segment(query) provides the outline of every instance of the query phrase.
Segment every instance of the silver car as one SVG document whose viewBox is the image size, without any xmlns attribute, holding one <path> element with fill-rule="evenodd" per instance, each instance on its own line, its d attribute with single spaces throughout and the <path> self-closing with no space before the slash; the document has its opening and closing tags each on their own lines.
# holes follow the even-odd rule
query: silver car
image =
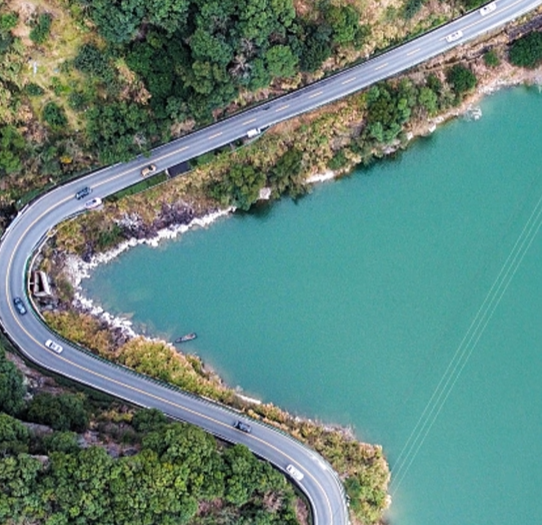
<svg viewBox="0 0 542 525">
<path fill-rule="evenodd" d="M 102 204 L 102 199 L 97 197 L 86 202 L 84 206 L 85 206 L 86 209 L 92 209 L 100 207 Z"/>
</svg>

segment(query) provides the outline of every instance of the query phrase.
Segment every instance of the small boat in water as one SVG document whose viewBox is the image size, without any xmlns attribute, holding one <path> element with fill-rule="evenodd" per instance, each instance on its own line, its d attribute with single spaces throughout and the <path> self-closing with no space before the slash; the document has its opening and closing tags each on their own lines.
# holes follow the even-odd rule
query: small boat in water
<svg viewBox="0 0 542 525">
<path fill-rule="evenodd" d="M 194 332 L 193 332 L 180 337 L 176 339 L 175 339 L 174 343 L 182 343 L 187 342 L 193 340 L 197 338 L 197 334 Z"/>
</svg>

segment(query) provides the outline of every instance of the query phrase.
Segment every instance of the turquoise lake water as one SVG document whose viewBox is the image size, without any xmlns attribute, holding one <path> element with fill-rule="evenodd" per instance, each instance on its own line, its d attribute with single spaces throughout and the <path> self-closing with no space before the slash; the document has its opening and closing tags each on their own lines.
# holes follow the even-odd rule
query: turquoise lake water
<svg viewBox="0 0 542 525">
<path fill-rule="evenodd" d="M 335 182 L 323 184 L 297 203 L 285 200 L 250 215 L 236 215 L 156 248 L 138 247 L 99 269 L 83 284 L 88 295 L 111 312 L 130 315 L 147 333 L 170 338 L 196 330 L 199 338 L 185 347 L 213 366 L 233 386 L 240 385 L 245 392 L 299 414 L 353 426 L 360 439 L 383 444 L 393 471 L 391 520 L 394 525 L 524 525 L 542 515 L 542 453 L 542 270 L 542 233 L 538 232 L 542 219 L 542 96 L 537 90 L 515 89 L 486 98 L 480 121 L 456 121 L 415 144 L 399 157 Z"/>
</svg>

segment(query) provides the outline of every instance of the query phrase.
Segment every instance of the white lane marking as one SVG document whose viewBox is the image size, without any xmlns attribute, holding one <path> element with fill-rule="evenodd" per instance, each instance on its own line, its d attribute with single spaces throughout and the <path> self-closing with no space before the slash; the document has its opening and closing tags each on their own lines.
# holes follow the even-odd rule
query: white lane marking
<svg viewBox="0 0 542 525">
<path fill-rule="evenodd" d="M 319 92 L 309 95 L 308 99 L 309 98 L 310 99 L 320 95 L 323 94 L 323 91 L 319 91 Z"/>
<path fill-rule="evenodd" d="M 246 121 L 241 124 L 244 125 L 257 121 L 256 120 L 256 118 L 252 118 L 252 119 Z"/>
<path fill-rule="evenodd" d="M 288 108 L 289 106 L 289 104 L 282 106 L 279 108 L 275 110 L 275 112 L 279 112 L 284 110 Z"/>
<path fill-rule="evenodd" d="M 350 83 L 354 81 L 358 77 L 353 77 L 351 78 L 346 80 L 341 83 L 342 85 Z"/>
<path fill-rule="evenodd" d="M 208 137 L 208 140 L 210 140 L 219 136 L 222 135 L 223 132 L 220 132 L 216 133 Z"/>
<path fill-rule="evenodd" d="M 407 56 L 410 56 L 420 51 L 421 49 L 422 48 L 418 48 L 416 49 L 415 49 L 411 51 L 406 53 Z"/>
<path fill-rule="evenodd" d="M 383 64 L 374 68 L 374 70 L 379 70 L 389 65 L 388 64 L 387 62 Z"/>
</svg>

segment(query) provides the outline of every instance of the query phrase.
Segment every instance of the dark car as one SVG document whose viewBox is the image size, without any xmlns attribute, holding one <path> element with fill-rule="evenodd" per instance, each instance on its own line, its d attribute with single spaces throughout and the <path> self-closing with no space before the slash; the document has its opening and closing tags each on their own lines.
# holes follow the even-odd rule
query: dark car
<svg viewBox="0 0 542 525">
<path fill-rule="evenodd" d="M 13 300 L 14 304 L 20 315 L 24 315 L 28 312 L 21 298 L 16 296 Z"/>
<path fill-rule="evenodd" d="M 245 423 L 241 421 L 237 421 L 234 423 L 234 427 L 237 429 L 246 433 L 251 433 L 252 430 L 250 425 Z"/>
<path fill-rule="evenodd" d="M 92 191 L 90 187 L 84 187 L 75 194 L 75 198 L 78 200 L 80 200 L 89 195 Z"/>
</svg>

